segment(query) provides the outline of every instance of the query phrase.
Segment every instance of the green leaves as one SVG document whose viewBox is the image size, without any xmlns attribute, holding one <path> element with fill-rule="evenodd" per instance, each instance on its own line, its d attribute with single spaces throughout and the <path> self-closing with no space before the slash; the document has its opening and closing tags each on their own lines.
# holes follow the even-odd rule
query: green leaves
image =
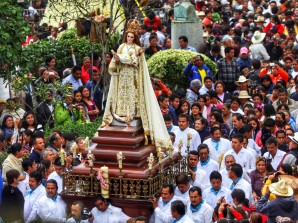
<svg viewBox="0 0 298 223">
<path fill-rule="evenodd" d="M 164 50 L 160 51 L 152 56 L 147 62 L 150 75 L 157 77 L 164 80 L 169 84 L 174 87 L 189 87 L 189 82 L 185 74 L 183 74 L 183 70 L 194 55 L 198 54 L 187 50 L 181 50 L 171 49 L 169 50 Z M 213 62 L 206 56 L 202 54 L 199 54 L 204 57 L 204 62 L 211 70 L 214 75 L 217 71 L 216 64 Z"/>
<path fill-rule="evenodd" d="M 19 58 L 18 55 L 20 55 L 22 50 L 21 43 L 25 40 L 27 35 L 29 31 L 29 27 L 23 18 L 23 13 L 22 9 L 18 6 L 17 1 L 11 0 L 6 0 L 4 1 L 0 1 L 0 55 L 1 63 L 6 64 L 8 72 L 4 72 L 4 78 L 8 79 L 11 73 L 10 72 L 14 70 Z"/>
</svg>

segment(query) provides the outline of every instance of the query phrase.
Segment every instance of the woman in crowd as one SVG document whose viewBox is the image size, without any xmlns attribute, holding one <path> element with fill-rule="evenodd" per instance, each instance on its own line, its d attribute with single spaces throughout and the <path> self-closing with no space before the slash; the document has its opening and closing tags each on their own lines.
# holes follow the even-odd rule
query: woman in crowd
<svg viewBox="0 0 298 223">
<path fill-rule="evenodd" d="M 224 103 L 222 107 L 222 114 L 223 120 L 230 128 L 231 130 L 232 126 L 232 118 L 231 107 L 229 103 Z"/>
<path fill-rule="evenodd" d="M 165 38 L 164 43 L 162 47 L 162 51 L 163 50 L 171 49 L 171 39 L 169 38 Z"/>
<path fill-rule="evenodd" d="M 268 174 L 266 168 L 266 161 L 265 157 L 261 157 L 263 156 L 257 158 L 255 163 L 256 165 L 256 169 L 250 173 L 251 182 L 253 194 L 254 201 L 256 201 L 260 199 L 262 195 L 262 193 L 261 193 L 264 183 L 265 178 L 267 175 Z"/>
<path fill-rule="evenodd" d="M 18 143 L 14 143 L 14 144 L 9 147 L 8 146 L 7 153 L 9 154 L 2 164 L 2 177 L 5 182 L 6 180 L 6 172 L 13 169 L 17 170 L 21 175 L 21 180 L 23 180 L 26 178 L 23 176 L 22 159 L 23 155 L 24 157 L 24 153 L 22 145 Z"/>
<path fill-rule="evenodd" d="M 2 122 L 1 129 L 3 133 L 4 136 L 11 135 L 15 134 L 14 133 L 14 129 L 15 123 L 12 116 L 10 115 L 5 115 Z"/>
<path fill-rule="evenodd" d="M 244 115 L 244 113 L 242 109 L 241 108 L 241 102 L 239 98 L 235 97 L 233 97 L 231 101 L 231 113 L 233 114 L 238 113 L 242 115 Z"/>
<path fill-rule="evenodd" d="M 221 102 L 226 103 L 229 99 L 230 101 L 232 97 L 230 93 L 226 92 L 225 93 L 224 84 L 221 80 L 219 80 L 215 82 L 214 87 L 218 97 L 221 101 Z"/>
<path fill-rule="evenodd" d="M 206 101 L 206 98 L 200 95 L 198 99 L 198 103 L 201 105 L 201 109 L 200 113 L 201 113 L 203 118 L 207 119 L 207 109 L 205 105 Z"/>
<path fill-rule="evenodd" d="M 81 79 L 84 85 L 85 85 L 90 78 L 90 76 L 88 72 L 89 68 L 90 70 L 91 64 L 91 58 L 89 57 L 84 57 L 83 60 L 82 72 Z"/>
<path fill-rule="evenodd" d="M 269 75 L 266 74 L 264 75 L 260 78 L 261 86 L 262 87 L 263 87 L 267 95 L 268 94 L 272 94 L 273 88 L 274 88 L 274 84 L 273 84 L 272 80 Z M 259 86 L 258 89 L 259 90 L 260 90 Z"/>
<path fill-rule="evenodd" d="M 86 106 L 88 110 L 88 115 L 90 119 L 91 122 L 93 122 L 98 116 L 100 112 L 96 105 L 96 103 L 91 99 L 90 98 L 90 92 L 86 86 L 81 86 L 79 89 L 81 93 L 83 102 Z"/>
<path fill-rule="evenodd" d="M 210 126 L 212 126 L 215 122 L 219 122 L 221 126 L 221 133 L 222 137 L 227 138 L 229 137 L 230 129 L 229 125 L 224 122 L 223 119 L 222 115 L 220 113 L 216 112 L 212 112 L 210 116 Z"/>
<path fill-rule="evenodd" d="M 207 128 L 207 120 L 202 117 L 201 117 L 199 118 L 195 121 L 195 131 L 196 129 L 199 134 L 201 139 L 201 143 L 202 142 L 206 139 L 209 138 L 210 134 L 210 132 Z"/>
<path fill-rule="evenodd" d="M 252 96 L 254 106 L 256 107 L 259 106 L 263 106 L 263 96 L 261 94 L 257 93 Z"/>
<path fill-rule="evenodd" d="M 47 69 L 49 73 L 49 75 L 53 76 L 49 78 L 53 79 L 58 78 L 59 78 L 59 77 L 56 67 L 56 58 L 52 56 L 48 56 L 45 61 L 45 66 L 43 67 L 47 68 Z M 51 71 L 51 75 L 50 73 Z"/>
<path fill-rule="evenodd" d="M 292 120 L 290 112 L 287 110 L 284 111 L 285 116 L 285 120 L 286 124 L 291 125 L 292 129 L 296 132 L 296 123 Z"/>
<path fill-rule="evenodd" d="M 41 130 L 42 132 L 42 125 L 38 124 L 36 121 L 35 114 L 31 111 L 27 112 L 26 112 L 23 117 L 22 125 L 21 129 L 25 129 L 24 130 L 28 129 L 32 131 L 32 132 L 39 131 Z"/>
<path fill-rule="evenodd" d="M 178 116 L 181 114 L 185 114 L 189 115 L 190 113 L 190 104 L 187 100 L 183 99 L 181 99 L 179 105 L 177 115 Z"/>
<path fill-rule="evenodd" d="M 247 123 L 251 125 L 253 129 L 252 134 L 252 139 L 255 140 L 256 136 L 260 129 L 260 123 L 257 117 L 250 117 L 247 119 Z"/>
<path fill-rule="evenodd" d="M 275 117 L 276 113 L 274 107 L 270 104 L 265 104 L 262 111 L 263 115 L 261 119 L 262 122 L 268 118 L 273 118 L 271 119 L 275 120 Z"/>
<path fill-rule="evenodd" d="M 201 110 L 201 105 L 198 103 L 194 103 L 193 105 L 192 103 L 191 110 L 191 115 L 189 116 L 190 120 L 189 119 L 190 123 L 189 126 L 192 128 L 194 128 L 195 123 L 195 119 L 196 120 L 201 117 L 202 117 L 200 112 Z"/>
<path fill-rule="evenodd" d="M 275 121 L 276 125 L 279 130 L 283 130 L 285 129 L 286 121 L 286 117 L 284 112 L 277 112 L 275 117 Z"/>
<path fill-rule="evenodd" d="M 76 105 L 82 102 L 82 95 L 80 90 L 76 90 L 75 89 L 74 94 L 73 104 Z"/>
</svg>

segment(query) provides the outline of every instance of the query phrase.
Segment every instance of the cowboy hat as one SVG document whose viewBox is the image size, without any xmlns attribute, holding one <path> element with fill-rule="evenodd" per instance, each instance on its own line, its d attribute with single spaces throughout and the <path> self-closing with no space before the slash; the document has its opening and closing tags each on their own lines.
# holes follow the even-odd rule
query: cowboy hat
<svg viewBox="0 0 298 223">
<path fill-rule="evenodd" d="M 251 80 L 250 79 L 246 79 L 246 77 L 242 75 L 241 75 L 238 80 L 239 81 L 235 81 L 235 83 L 238 87 L 239 86 L 239 82 L 240 83 L 250 82 Z"/>
<path fill-rule="evenodd" d="M 196 15 L 199 17 L 200 16 L 205 16 L 205 12 L 203 11 L 196 11 Z"/>
<path fill-rule="evenodd" d="M 289 136 L 290 139 L 296 144 L 298 144 L 298 132 L 297 132 L 293 135 L 295 136 Z"/>
<path fill-rule="evenodd" d="M 255 19 L 254 22 L 263 22 L 264 23 L 265 22 L 265 18 L 262 16 L 258 16 L 256 21 Z"/>
<path fill-rule="evenodd" d="M 259 31 L 255 31 L 253 36 L 252 39 L 252 43 L 261 43 L 265 37 L 266 35 L 266 33 L 262 33 Z"/>
<path fill-rule="evenodd" d="M 293 190 L 285 180 L 281 180 L 276 183 L 272 183 L 269 187 L 270 192 L 278 196 L 284 197 L 288 197 L 293 195 Z"/>
<path fill-rule="evenodd" d="M 251 97 L 251 95 L 250 97 L 247 91 L 240 91 L 238 98 L 241 99 L 250 99 Z"/>
</svg>

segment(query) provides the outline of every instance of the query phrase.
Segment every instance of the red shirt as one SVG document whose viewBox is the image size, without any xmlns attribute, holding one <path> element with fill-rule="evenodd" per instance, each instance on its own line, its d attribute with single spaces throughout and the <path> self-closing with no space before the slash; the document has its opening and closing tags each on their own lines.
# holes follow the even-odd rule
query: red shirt
<svg viewBox="0 0 298 223">
<path fill-rule="evenodd" d="M 155 15 L 153 22 L 151 22 L 147 16 L 144 20 L 144 25 L 148 26 L 152 26 L 153 31 L 156 32 L 157 32 L 158 25 L 162 23 L 160 18 L 156 16 Z"/>
<path fill-rule="evenodd" d="M 89 67 L 87 70 L 84 65 L 83 67 L 82 65 L 82 70 L 81 81 L 83 82 L 84 86 L 90 78 L 90 76 L 88 72 Z"/>
</svg>

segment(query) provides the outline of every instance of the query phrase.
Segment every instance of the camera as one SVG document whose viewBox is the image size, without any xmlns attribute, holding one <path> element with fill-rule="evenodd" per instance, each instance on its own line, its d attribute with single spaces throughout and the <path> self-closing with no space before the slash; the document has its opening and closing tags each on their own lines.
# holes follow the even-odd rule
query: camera
<svg viewBox="0 0 298 223">
<path fill-rule="evenodd" d="M 82 220 L 87 220 L 91 218 L 92 217 L 92 213 L 86 208 L 84 208 L 81 215 L 82 216 Z"/>
<path fill-rule="evenodd" d="M 273 63 L 269 63 L 270 67 L 272 67 L 276 64 Z"/>
<path fill-rule="evenodd" d="M 56 73 L 52 72 L 47 73 L 50 75 L 54 75 Z"/>
</svg>

